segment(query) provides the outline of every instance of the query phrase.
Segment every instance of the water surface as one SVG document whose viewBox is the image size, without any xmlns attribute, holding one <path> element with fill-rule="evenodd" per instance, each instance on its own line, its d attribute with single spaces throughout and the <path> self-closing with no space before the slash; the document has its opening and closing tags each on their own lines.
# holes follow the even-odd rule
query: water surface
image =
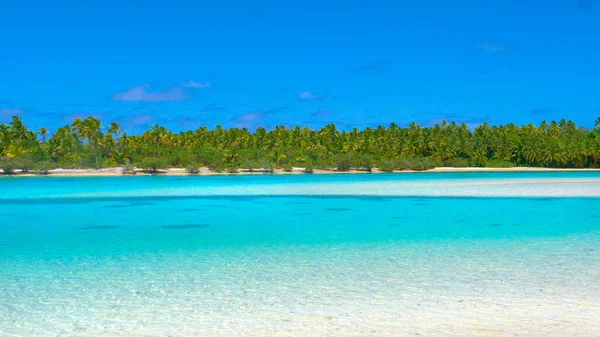
<svg viewBox="0 0 600 337">
<path fill-rule="evenodd" d="M 266 336 L 321 335 L 327 336 L 490 335 L 598 336 L 600 310 L 600 197 L 471 197 L 334 194 L 352 184 L 401 184 L 449 186 L 454 182 L 477 184 L 514 180 L 557 179 L 563 182 L 599 179 L 599 173 L 471 174 L 428 174 L 332 176 L 39 178 L 1 178 L 0 183 L 0 336 L 38 336 L 91 335 L 128 336 L 198 335 L 213 336 Z M 234 193 L 252 188 L 264 190 L 265 186 L 275 190 L 291 190 L 285 195 Z M 327 195 L 295 193 L 327 184 L 336 184 Z M 177 187 L 178 194 L 161 193 Z M 210 193 L 225 189 L 227 194 Z"/>
</svg>

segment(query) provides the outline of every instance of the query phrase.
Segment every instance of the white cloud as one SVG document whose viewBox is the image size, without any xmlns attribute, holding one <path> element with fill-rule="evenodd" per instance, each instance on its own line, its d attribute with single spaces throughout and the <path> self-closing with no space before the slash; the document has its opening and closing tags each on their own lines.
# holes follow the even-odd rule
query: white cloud
<svg viewBox="0 0 600 337">
<path fill-rule="evenodd" d="M 176 101 L 184 100 L 190 97 L 184 92 L 181 87 L 175 87 L 165 91 L 149 91 L 150 87 L 148 84 L 142 85 L 131 88 L 127 91 L 115 93 L 112 97 L 113 100 L 118 101 L 134 101 L 153 102 Z"/>
<path fill-rule="evenodd" d="M 319 93 L 314 93 L 307 91 L 303 92 L 302 91 L 299 95 L 299 98 L 302 100 L 324 100 L 330 98 L 331 96 L 327 94 Z"/>
<path fill-rule="evenodd" d="M 186 81 L 188 82 L 183 82 L 180 84 L 182 87 L 197 88 L 207 88 L 211 86 L 212 85 L 208 82 L 201 83 L 201 82 L 192 81 Z"/>
</svg>

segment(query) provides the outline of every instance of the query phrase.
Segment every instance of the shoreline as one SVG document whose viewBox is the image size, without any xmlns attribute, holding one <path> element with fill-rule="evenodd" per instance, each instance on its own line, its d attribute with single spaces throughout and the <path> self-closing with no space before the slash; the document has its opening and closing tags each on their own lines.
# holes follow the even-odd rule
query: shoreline
<svg viewBox="0 0 600 337">
<path fill-rule="evenodd" d="M 198 173 L 190 173 L 182 168 L 172 168 L 161 170 L 154 173 L 146 172 L 140 169 L 136 169 L 135 174 L 129 173 L 123 173 L 122 167 L 111 167 L 113 168 L 93 169 L 59 169 L 49 170 L 47 174 L 33 172 L 23 173 L 18 172 L 11 175 L 0 174 L 0 177 L 100 177 L 127 176 L 217 176 L 240 175 L 288 175 L 321 174 L 373 174 L 422 173 L 467 173 L 490 172 L 506 173 L 513 172 L 600 172 L 600 169 L 543 168 L 535 167 L 490 168 L 482 167 L 438 167 L 427 170 L 396 170 L 392 172 L 384 172 L 374 167 L 371 171 L 356 169 L 352 169 L 345 171 L 314 169 L 312 173 L 306 173 L 304 168 L 295 167 L 290 171 L 285 171 L 282 169 L 275 169 L 271 171 L 266 169 L 257 169 L 253 170 L 245 169 L 240 169 L 234 172 L 216 172 L 206 168 L 200 168 Z"/>
</svg>

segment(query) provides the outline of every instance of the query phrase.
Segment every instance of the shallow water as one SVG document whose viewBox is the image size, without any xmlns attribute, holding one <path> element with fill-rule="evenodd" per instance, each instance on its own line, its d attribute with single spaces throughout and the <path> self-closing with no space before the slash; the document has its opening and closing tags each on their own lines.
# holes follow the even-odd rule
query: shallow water
<svg viewBox="0 0 600 337">
<path fill-rule="evenodd" d="M 334 193 L 354 184 L 450 185 L 454 182 L 483 184 L 493 181 L 559 179 L 564 187 L 571 181 L 599 179 L 600 174 L 435 174 L 334 176 L 254 177 L 13 178 L 0 181 L 0 336 L 62 336 L 66 335 L 151 336 L 266 336 L 313 335 L 334 336 L 492 335 L 597 336 L 600 324 L 600 197 L 466 197 L 396 196 Z M 293 191 L 285 195 L 233 194 L 251 188 Z M 293 193 L 332 183 L 337 186 L 324 196 Z M 196 193 L 159 195 L 170 188 Z M 224 189 L 227 194 L 209 194 Z"/>
</svg>

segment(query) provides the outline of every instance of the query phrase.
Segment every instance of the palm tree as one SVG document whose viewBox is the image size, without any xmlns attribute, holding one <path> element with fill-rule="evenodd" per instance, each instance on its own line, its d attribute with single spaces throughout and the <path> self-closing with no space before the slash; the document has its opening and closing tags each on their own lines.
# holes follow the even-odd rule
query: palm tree
<svg viewBox="0 0 600 337">
<path fill-rule="evenodd" d="M 120 124 L 116 122 L 111 122 L 107 131 L 108 134 L 115 135 L 118 143 L 120 140 L 120 135 L 122 131 L 121 127 L 120 129 Z"/>
<path fill-rule="evenodd" d="M 33 133 L 27 129 L 27 127 L 23 123 L 23 119 L 19 116 L 13 116 L 10 123 L 10 130 L 12 137 L 12 139 L 21 142 L 25 141 L 33 135 Z"/>
<path fill-rule="evenodd" d="M 558 167 L 598 167 L 600 158 L 600 118 L 596 120 L 594 129 L 579 128 L 571 121 L 566 120 L 543 122 L 537 126 L 531 125 L 517 126 L 513 124 L 494 126 L 485 123 L 472 130 L 464 123 L 446 122 L 428 127 L 420 127 L 413 122 L 406 128 L 393 123 L 386 127 L 340 130 L 333 123 L 313 131 L 307 127 L 293 127 L 277 126 L 270 130 L 259 127 L 253 133 L 244 128 L 225 128 L 218 126 L 211 131 L 204 125 L 193 131 L 184 131 L 174 134 L 163 126 L 155 125 L 141 135 L 126 135 L 117 122 L 111 122 L 105 137 L 100 120 L 90 117 L 83 119 L 77 118 L 69 125 L 60 128 L 50 137 L 47 128 L 42 127 L 35 133 L 28 129 L 21 118 L 16 115 L 8 124 L 0 124 L 0 155 L 45 157 L 68 167 L 81 165 L 81 159 L 93 153 L 93 158 L 88 165 L 98 167 L 104 159 L 121 165 L 128 160 L 135 162 L 148 157 L 162 158 L 172 165 L 184 166 L 194 161 L 217 167 L 225 164 L 231 167 L 269 162 L 288 167 L 292 165 L 322 166 L 329 167 L 336 164 L 334 158 L 351 157 L 355 165 L 362 165 L 372 159 L 377 164 L 396 165 L 401 158 L 401 168 L 412 161 L 423 166 L 416 158 L 422 157 L 448 163 L 488 165 L 491 160 L 510 161 L 515 164 Z M 36 138 L 36 134 L 41 136 L 41 143 Z"/>
<path fill-rule="evenodd" d="M 117 143 L 116 147 L 117 151 L 121 151 L 121 134 L 122 130 L 119 123 L 115 122 L 111 122 L 107 131 L 108 134 L 117 136 L 116 137 L 116 141 Z"/>
<path fill-rule="evenodd" d="M 81 118 L 75 118 L 72 123 L 71 125 L 71 129 L 74 135 L 79 139 L 84 138 L 82 135 L 83 121 Z"/>
<path fill-rule="evenodd" d="M 102 126 L 100 120 L 97 119 L 91 116 L 89 116 L 83 121 L 79 124 L 78 122 L 78 129 L 79 133 L 83 138 L 87 139 L 87 142 L 93 151 L 95 164 L 96 168 L 99 168 L 98 153 L 98 141 L 102 134 L 101 130 Z"/>
<path fill-rule="evenodd" d="M 45 144 L 46 142 L 46 136 L 47 136 L 49 132 L 47 128 L 43 127 L 40 127 L 38 131 L 38 134 L 41 135 L 42 139 L 42 144 Z"/>
</svg>

